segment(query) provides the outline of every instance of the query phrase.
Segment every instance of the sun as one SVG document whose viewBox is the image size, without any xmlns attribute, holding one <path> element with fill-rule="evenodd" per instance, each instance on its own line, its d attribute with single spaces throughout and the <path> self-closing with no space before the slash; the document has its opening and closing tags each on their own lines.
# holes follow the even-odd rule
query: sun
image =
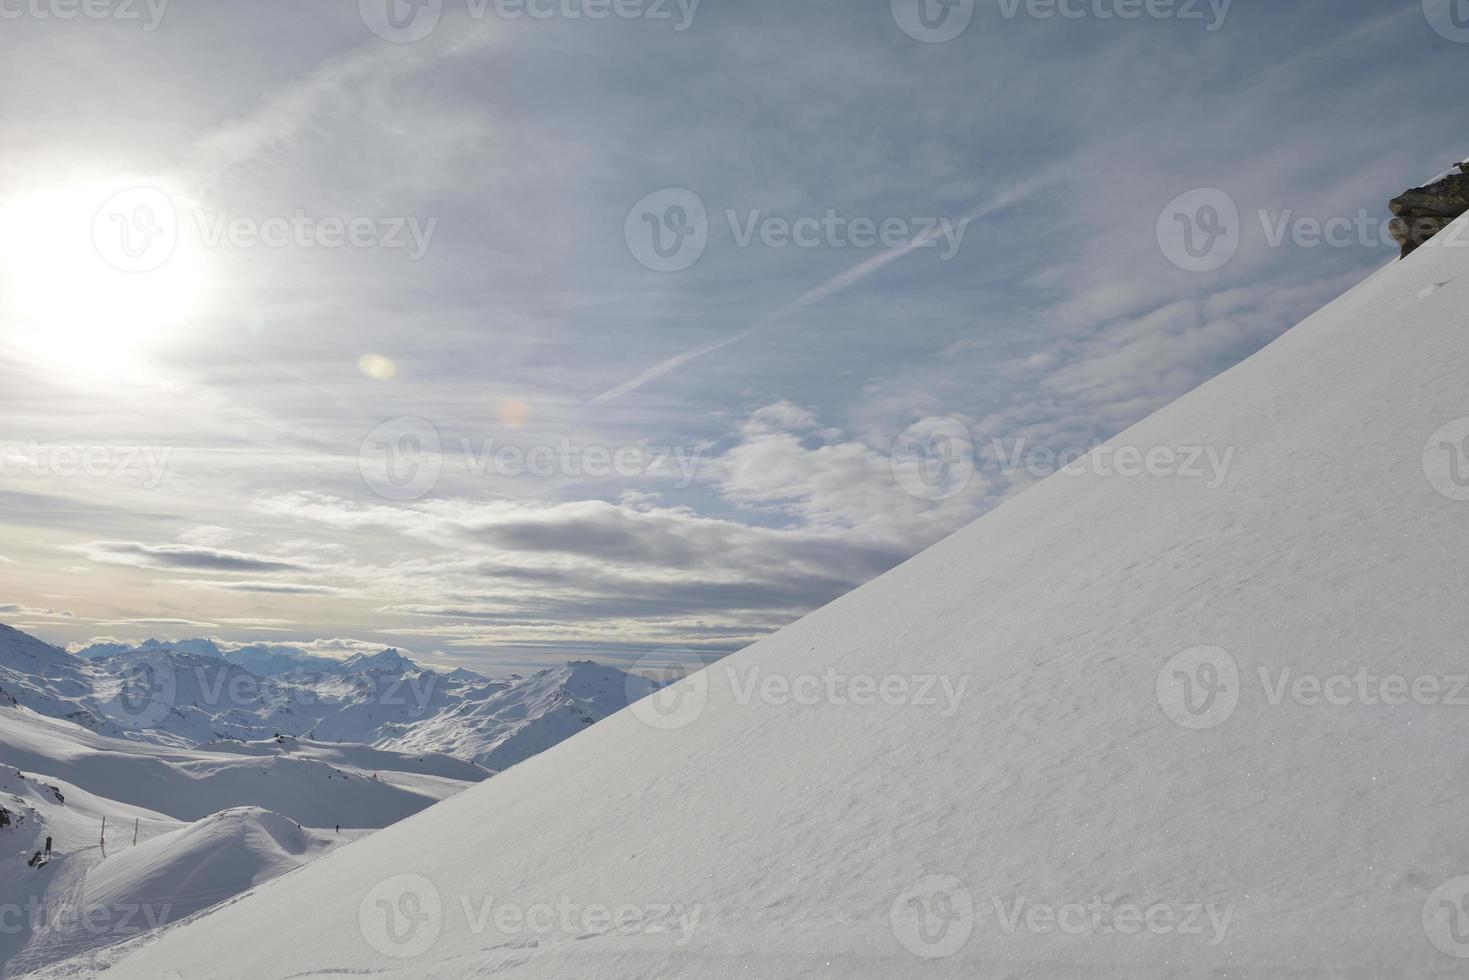
<svg viewBox="0 0 1469 980">
<path fill-rule="evenodd" d="M 175 335 L 195 310 L 202 292 L 202 267 L 196 243 L 184 232 L 179 198 L 155 180 L 114 180 L 20 194 L 0 201 L 0 343 L 62 374 L 92 378 L 135 376 L 153 352 Z"/>
</svg>

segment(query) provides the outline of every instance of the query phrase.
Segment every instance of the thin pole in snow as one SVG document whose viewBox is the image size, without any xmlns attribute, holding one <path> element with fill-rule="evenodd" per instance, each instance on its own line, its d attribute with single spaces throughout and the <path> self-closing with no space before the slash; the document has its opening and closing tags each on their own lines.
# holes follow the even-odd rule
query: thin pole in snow
<svg viewBox="0 0 1469 980">
<path fill-rule="evenodd" d="M 135 818 L 135 828 L 133 840 L 133 844 L 134 848 L 137 845 L 138 841 L 139 818 Z"/>
<path fill-rule="evenodd" d="M 100 844 L 105 846 L 105 839 L 106 819 L 105 814 L 102 819 L 102 826 L 101 833 Z"/>
</svg>

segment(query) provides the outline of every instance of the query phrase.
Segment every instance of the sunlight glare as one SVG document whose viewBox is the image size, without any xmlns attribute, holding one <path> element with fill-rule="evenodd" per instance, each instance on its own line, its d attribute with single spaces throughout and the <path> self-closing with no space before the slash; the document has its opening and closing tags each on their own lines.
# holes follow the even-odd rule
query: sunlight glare
<svg viewBox="0 0 1469 980">
<path fill-rule="evenodd" d="M 0 203 L 0 341 L 65 376 L 92 378 L 137 376 L 148 355 L 166 341 L 193 311 L 201 292 L 201 267 L 196 244 L 181 233 L 173 196 L 139 181 L 114 181 L 21 194 Z"/>
</svg>

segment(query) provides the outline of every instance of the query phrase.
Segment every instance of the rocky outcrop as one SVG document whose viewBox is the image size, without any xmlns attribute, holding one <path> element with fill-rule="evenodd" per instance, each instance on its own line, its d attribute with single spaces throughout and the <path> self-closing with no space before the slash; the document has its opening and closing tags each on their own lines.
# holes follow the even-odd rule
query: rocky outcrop
<svg viewBox="0 0 1469 980">
<path fill-rule="evenodd" d="M 1402 248 L 1402 257 L 1406 257 L 1440 232 L 1469 209 L 1469 160 L 1456 165 L 1456 169 L 1425 185 L 1408 190 L 1390 202 L 1389 207 L 1394 216 L 1389 226 L 1390 233 Z"/>
</svg>

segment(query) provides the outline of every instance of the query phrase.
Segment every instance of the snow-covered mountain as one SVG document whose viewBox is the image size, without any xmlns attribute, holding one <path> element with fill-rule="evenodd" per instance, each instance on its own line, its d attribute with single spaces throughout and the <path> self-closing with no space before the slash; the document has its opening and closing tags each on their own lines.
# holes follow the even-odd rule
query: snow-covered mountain
<svg viewBox="0 0 1469 980">
<path fill-rule="evenodd" d="M 1469 805 L 1457 778 L 1469 768 L 1463 638 L 1469 631 L 1469 481 L 1462 470 L 1469 429 L 1469 262 L 1463 217 L 1451 231 L 1372 277 L 1259 353 L 908 563 L 776 634 L 470 791 L 133 950 L 103 975 L 120 980 L 334 976 L 443 980 L 471 975 L 553 978 L 734 977 L 1354 978 L 1463 976 L 1469 949 Z M 1206 448 L 1237 450 L 1224 484 L 1110 463 Z"/>
<path fill-rule="evenodd" d="M 504 769 L 584 729 L 652 688 L 650 682 L 586 662 L 495 682 L 468 671 L 434 672 L 393 649 L 332 662 L 279 646 L 222 651 L 208 639 L 94 647 L 77 656 L 0 625 L 0 865 L 0 977 L 25 976 L 58 960 L 71 958 L 73 975 L 94 973 L 91 963 L 111 946 L 185 918 L 316 859 L 339 844 L 412 815 L 494 775 L 474 758 Z M 36 867 L 30 860 L 53 836 L 56 856 Z M 111 847 L 101 844 L 104 820 L 112 822 Z"/>
<path fill-rule="evenodd" d="M 74 959 L 169 925 L 314 860 L 340 845 L 362 838 L 364 831 L 304 830 L 294 819 L 256 807 L 242 807 L 211 814 L 189 824 L 144 807 L 130 806 L 92 794 L 66 781 L 1 765 L 0 771 L 0 891 L 6 918 L 0 930 L 0 977 L 24 976 L 57 960 Z M 181 771 L 172 791 L 180 796 L 187 792 L 187 779 Z M 85 975 L 89 970 L 80 965 L 72 975 Z M 46 853 L 46 839 L 52 839 L 53 851 Z"/>
<path fill-rule="evenodd" d="M 75 656 L 18 631 L 0 625 L 0 688 L 37 713 L 71 721 L 107 736 L 187 748 L 221 740 L 258 741 L 282 734 L 323 741 L 363 744 L 415 753 L 444 752 L 495 770 L 504 769 L 608 716 L 652 690 L 651 681 L 584 661 L 522 677 L 492 680 L 466 670 L 436 672 L 391 649 L 333 662 L 291 648 L 260 646 L 225 652 L 208 639 L 88 647 Z"/>
<path fill-rule="evenodd" d="M 491 776 L 488 770 L 442 754 L 404 754 L 362 746 L 315 743 L 283 736 L 258 743 L 222 742 L 188 750 L 108 737 L 69 721 L 46 717 L 6 698 L 0 706 L 0 977 L 22 976 L 53 961 L 100 950 L 223 901 L 274 876 L 304 865 L 339 845 L 418 812 Z M 33 863 L 49 836 L 55 851 L 49 862 Z"/>
</svg>

